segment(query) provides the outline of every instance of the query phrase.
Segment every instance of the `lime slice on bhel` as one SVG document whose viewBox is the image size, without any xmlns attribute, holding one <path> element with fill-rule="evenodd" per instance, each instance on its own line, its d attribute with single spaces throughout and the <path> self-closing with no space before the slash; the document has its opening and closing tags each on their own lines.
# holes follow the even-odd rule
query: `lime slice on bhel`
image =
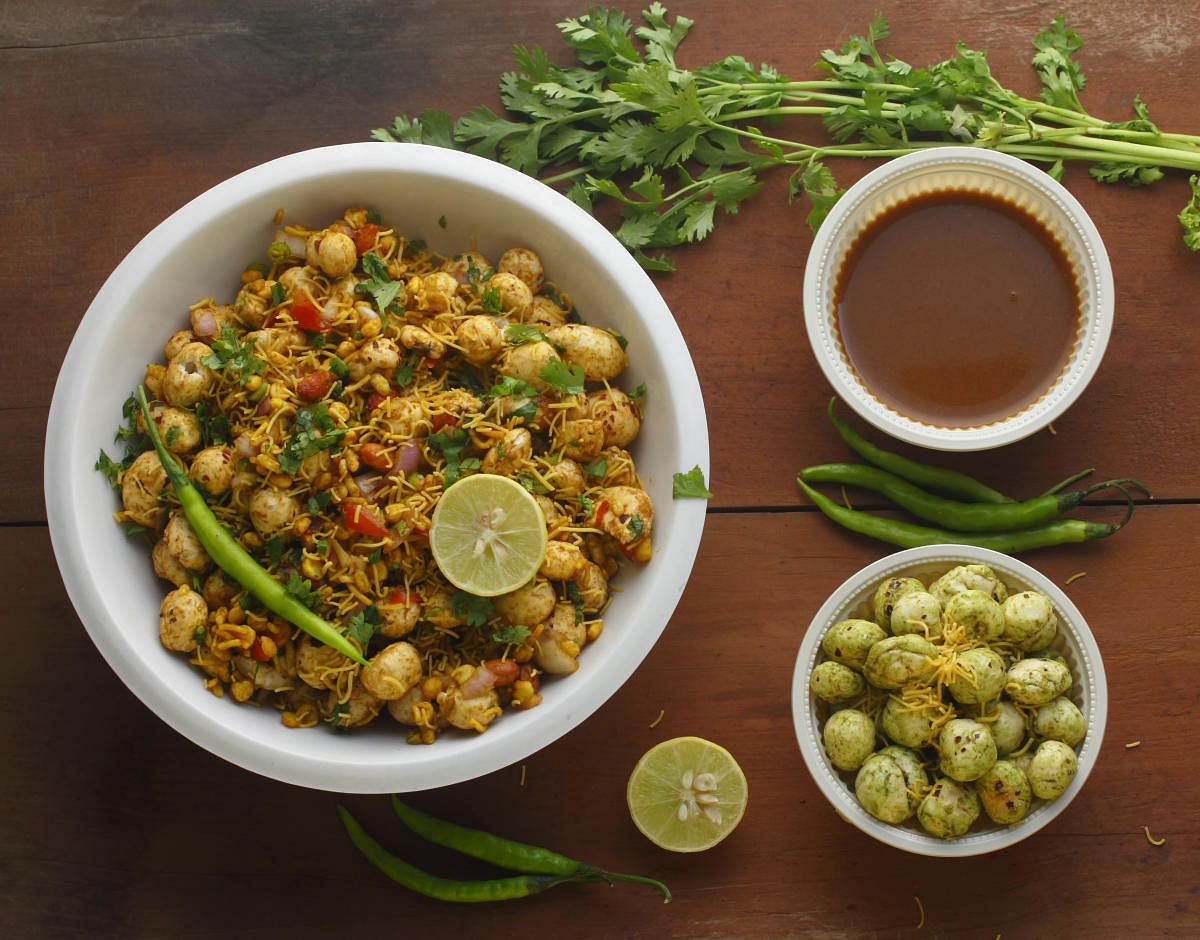
<svg viewBox="0 0 1200 940">
<path fill-rule="evenodd" d="M 748 786 L 743 772 L 728 750 L 704 738 L 685 736 L 663 741 L 645 753 L 632 771 L 627 787 L 627 803 L 633 822 L 650 841 L 667 850 L 679 852 L 699 852 L 715 846 L 735 829 L 743 816 L 748 800 Z"/>
<path fill-rule="evenodd" d="M 515 480 L 500 475 L 480 473 L 462 478 L 445 490 L 435 506 L 429 536 L 431 552 L 444 576 L 457 588 L 473 595 L 489 597 L 508 593 L 531 581 L 543 561 L 547 540 L 544 515 L 533 496 Z"/>
</svg>

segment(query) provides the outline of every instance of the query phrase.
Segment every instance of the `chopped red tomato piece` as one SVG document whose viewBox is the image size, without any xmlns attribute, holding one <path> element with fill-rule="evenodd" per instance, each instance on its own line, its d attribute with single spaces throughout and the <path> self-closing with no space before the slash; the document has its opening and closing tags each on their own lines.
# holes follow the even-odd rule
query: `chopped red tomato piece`
<svg viewBox="0 0 1200 940">
<path fill-rule="evenodd" d="M 343 503 L 341 508 L 347 529 L 377 538 L 387 537 L 389 533 L 377 509 L 373 506 L 365 504 L 347 504 Z"/>
<path fill-rule="evenodd" d="M 323 318 L 320 310 L 307 294 L 301 293 L 296 296 L 288 310 L 291 317 L 295 323 L 303 329 L 310 331 L 325 333 L 330 330 L 330 326 Z"/>
<path fill-rule="evenodd" d="M 360 256 L 368 252 L 374 247 L 378 234 L 379 229 L 377 225 L 373 223 L 366 223 L 352 234 L 352 238 L 355 244 L 357 252 Z"/>
<path fill-rule="evenodd" d="M 431 415 L 430 420 L 431 425 L 434 430 L 439 430 L 445 427 L 456 424 L 457 420 L 457 416 L 448 412 L 437 412 Z"/>
</svg>

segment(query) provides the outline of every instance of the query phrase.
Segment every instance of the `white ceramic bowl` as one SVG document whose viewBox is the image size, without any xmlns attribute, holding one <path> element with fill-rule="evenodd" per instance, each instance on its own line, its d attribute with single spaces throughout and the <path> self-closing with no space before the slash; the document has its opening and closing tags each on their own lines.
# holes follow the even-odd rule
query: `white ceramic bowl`
<svg viewBox="0 0 1200 940">
<path fill-rule="evenodd" d="M 911 853 L 947 857 L 971 856 L 999 850 L 1031 836 L 1062 812 L 1083 786 L 1097 759 L 1105 729 L 1107 713 L 1107 686 L 1099 649 L 1081 613 L 1058 586 L 1027 564 L 996 551 L 950 543 L 902 550 L 868 565 L 844 582 L 819 609 L 802 640 L 794 669 L 791 695 L 794 727 L 804 761 L 822 792 L 842 817 L 875 839 Z M 983 814 L 966 836 L 946 842 L 928 834 L 914 821 L 899 826 L 886 824 L 872 817 L 855 799 L 852 774 L 840 773 L 829 760 L 821 739 L 822 705 L 809 688 L 810 671 L 825 658 L 820 641 L 829 628 L 844 619 L 861 615 L 859 608 L 872 599 L 879 582 L 896 576 L 916 576 L 927 582 L 958 564 L 986 563 L 1012 591 L 1037 590 L 1052 602 L 1059 619 L 1058 635 L 1053 644 L 1070 666 L 1074 682 L 1068 696 L 1080 709 L 1087 722 L 1087 736 L 1077 749 L 1078 770 L 1067 791 L 1051 802 L 1036 800 L 1024 821 L 1012 827 L 995 826 Z"/>
<path fill-rule="evenodd" d="M 209 751 L 250 770 L 291 783 L 340 792 L 400 792 L 453 784 L 518 762 L 580 724 L 626 681 L 660 636 L 685 588 L 701 536 L 705 513 L 704 500 L 672 500 L 672 474 L 698 465 L 708 476 L 708 437 L 700 388 L 686 345 L 663 299 L 629 253 L 589 214 L 541 183 L 496 163 L 461 153 L 417 145 L 362 143 L 317 149 L 284 157 L 239 174 L 189 202 L 148 234 L 111 274 L 81 322 L 61 369 L 47 427 L 45 477 L 49 527 L 62 578 L 80 618 L 103 656 L 128 687 L 168 724 Z M 203 296 L 225 297 L 237 284 L 238 273 L 270 243 L 276 209 L 285 209 L 289 219 L 314 223 L 337 217 L 350 205 L 376 206 L 390 224 L 444 252 L 461 251 L 472 238 L 489 258 L 512 246 L 531 246 L 590 323 L 619 330 L 629 340 L 629 388 L 645 382 L 645 432 L 633 446 L 637 466 L 656 507 L 654 557 L 646 566 L 627 566 L 597 642 L 588 645 L 575 676 L 543 684 L 544 703 L 528 712 L 506 714 L 481 735 L 444 735 L 433 746 L 409 746 L 400 729 L 389 722 L 346 734 L 284 728 L 275 710 L 241 706 L 211 695 L 182 656 L 164 651 L 157 638 L 158 607 L 165 590 L 152 572 L 144 546 L 127 538 L 111 516 L 120 501 L 93 466 L 101 447 L 113 452 L 113 432 L 121 422 L 121 406 L 173 331 L 186 326 L 188 305 Z"/>
<path fill-rule="evenodd" d="M 862 418 L 893 437 L 925 447 L 947 451 L 985 450 L 1016 441 L 1045 428 L 1077 400 L 1098 368 L 1112 329 L 1114 289 L 1110 263 L 1098 231 L 1081 205 L 1063 186 L 1035 166 L 1003 153 L 982 148 L 950 146 L 921 151 L 896 158 L 867 173 L 840 198 L 818 230 L 807 260 L 803 286 L 803 304 L 808 335 L 817 361 L 834 390 Z M 1003 420 L 975 427 L 940 427 L 910 418 L 882 402 L 866 388 L 852 368 L 836 332 L 833 302 L 839 269 L 856 238 L 875 217 L 901 202 L 942 190 L 977 190 L 1008 200 L 1038 219 L 1063 245 L 1080 288 L 1081 326 L 1065 367 L 1048 391 L 1021 411 Z"/>
</svg>

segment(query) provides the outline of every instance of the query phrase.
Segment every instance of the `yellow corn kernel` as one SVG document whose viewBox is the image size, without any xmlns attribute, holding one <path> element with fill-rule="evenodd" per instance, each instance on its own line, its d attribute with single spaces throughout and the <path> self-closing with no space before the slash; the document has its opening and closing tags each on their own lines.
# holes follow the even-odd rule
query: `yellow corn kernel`
<svg viewBox="0 0 1200 940">
<path fill-rule="evenodd" d="M 347 209 L 343 216 L 344 220 L 351 228 L 360 229 L 367 223 L 367 209 L 360 207 L 352 207 Z"/>
<path fill-rule="evenodd" d="M 297 536 L 303 536 L 307 531 L 311 524 L 311 517 L 307 516 L 299 516 L 293 523 L 292 527 L 293 533 Z"/>
<path fill-rule="evenodd" d="M 344 422 L 348 420 L 350 416 L 349 408 L 344 402 L 334 401 L 327 406 L 327 410 L 330 416 L 336 421 Z"/>
<path fill-rule="evenodd" d="M 603 628 L 603 622 L 600 618 L 588 624 L 586 630 L 586 634 L 589 641 L 595 641 L 601 635 Z"/>
<path fill-rule="evenodd" d="M 358 442 L 359 437 L 359 433 L 357 429 L 352 428 L 347 430 L 343 436 L 342 440 L 343 446 L 350 446 Z"/>
<path fill-rule="evenodd" d="M 377 240 L 376 248 L 378 254 L 382 257 L 389 257 L 395 249 L 397 244 L 396 239 L 394 235 L 380 235 Z"/>
<path fill-rule="evenodd" d="M 252 696 L 254 692 L 254 685 L 252 681 L 246 680 L 241 680 L 233 683 L 230 687 L 230 691 L 233 698 L 240 703 L 248 701 Z"/>
<path fill-rule="evenodd" d="M 241 540 L 246 547 L 252 549 L 260 549 L 263 545 L 263 541 L 257 533 L 251 531 L 243 534 Z"/>
<path fill-rule="evenodd" d="M 350 450 L 345 450 L 341 456 L 341 461 L 348 472 L 352 474 L 358 471 L 360 464 L 359 458 L 355 452 Z"/>
<path fill-rule="evenodd" d="M 246 613 L 240 605 L 236 604 L 230 607 L 226 616 L 227 622 L 235 624 L 241 624 L 245 622 Z"/>
<path fill-rule="evenodd" d="M 272 455 L 264 452 L 257 455 L 254 459 L 254 463 L 264 475 L 268 476 L 278 471 L 279 467 L 277 459 Z"/>
<path fill-rule="evenodd" d="M 314 556 L 305 554 L 301 563 L 301 569 L 304 576 L 310 580 L 315 580 L 320 577 L 323 570 L 323 562 Z"/>
<path fill-rule="evenodd" d="M 386 578 L 388 574 L 388 566 L 386 562 L 379 560 L 372 564 L 372 576 L 375 581 L 382 583 Z"/>
<path fill-rule="evenodd" d="M 292 480 L 291 476 L 282 472 L 276 472 L 269 475 L 267 482 L 273 486 L 282 489 L 288 489 L 292 484 Z"/>
<path fill-rule="evenodd" d="M 443 691 L 444 685 L 442 678 L 430 676 L 422 680 L 421 685 L 421 694 L 426 699 L 434 699 Z"/>
<path fill-rule="evenodd" d="M 651 538 L 645 537 L 636 544 L 633 548 L 632 556 L 634 560 L 644 563 L 650 561 L 652 554 Z"/>
<path fill-rule="evenodd" d="M 336 347 L 336 352 L 339 358 L 345 359 L 351 355 L 357 348 L 356 344 L 351 340 L 344 340 Z"/>
<path fill-rule="evenodd" d="M 254 392 L 261 387 L 263 381 L 261 376 L 257 375 L 252 375 L 245 380 L 244 387 L 247 392 Z"/>
<path fill-rule="evenodd" d="M 369 381 L 373 390 L 379 394 L 386 395 L 390 390 L 390 383 L 387 377 L 380 373 L 376 372 L 371 374 Z M 369 322 L 379 322 L 374 320 Z"/>
<path fill-rule="evenodd" d="M 262 273 L 259 269 L 251 267 L 243 271 L 240 277 L 241 282 L 244 284 L 249 284 L 261 278 Z"/>
<path fill-rule="evenodd" d="M 365 594 L 369 593 L 371 585 L 367 575 L 362 571 L 355 571 L 353 575 L 353 583 L 355 587 L 360 593 Z"/>
<path fill-rule="evenodd" d="M 274 658 L 278 651 L 277 645 L 274 639 L 269 635 L 263 634 L 258 637 L 258 642 L 263 653 L 268 659 Z"/>
<path fill-rule="evenodd" d="M 369 339 L 377 335 L 380 331 L 382 327 L 382 322 L 380 318 L 376 317 L 371 317 L 366 319 L 361 323 L 360 332 L 364 338 Z"/>
<path fill-rule="evenodd" d="M 384 509 L 384 514 L 387 524 L 393 525 L 404 519 L 406 508 L 403 504 L 397 503 L 388 503 Z"/>
</svg>

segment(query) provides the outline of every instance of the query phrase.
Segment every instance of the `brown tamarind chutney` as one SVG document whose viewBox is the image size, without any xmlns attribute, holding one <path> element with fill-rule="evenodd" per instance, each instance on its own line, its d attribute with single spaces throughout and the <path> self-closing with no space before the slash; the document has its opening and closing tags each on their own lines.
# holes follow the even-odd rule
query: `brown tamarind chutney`
<svg viewBox="0 0 1200 940">
<path fill-rule="evenodd" d="M 1005 419 L 1037 401 L 1053 385 L 1067 363 L 1081 325 L 1081 294 L 1065 248 L 1042 223 L 1000 196 L 973 191 L 945 190 L 917 196 L 886 210 L 867 224 L 848 250 L 834 285 L 834 323 L 844 352 L 857 377 L 878 400 L 907 417 L 940 427 L 973 427 Z"/>
</svg>

